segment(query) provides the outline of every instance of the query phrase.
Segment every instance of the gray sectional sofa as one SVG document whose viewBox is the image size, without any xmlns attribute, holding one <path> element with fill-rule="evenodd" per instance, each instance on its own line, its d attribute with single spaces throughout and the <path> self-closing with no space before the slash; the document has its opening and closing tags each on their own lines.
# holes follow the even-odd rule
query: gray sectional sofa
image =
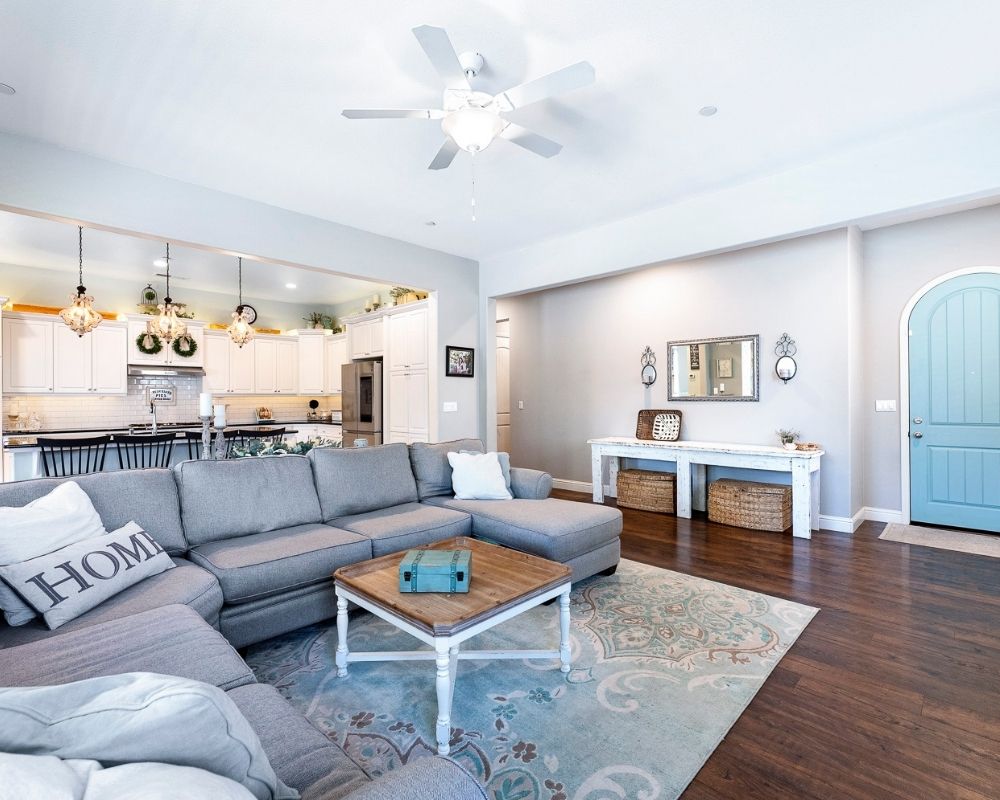
<svg viewBox="0 0 1000 800">
<path fill-rule="evenodd" d="M 203 680 L 225 689 L 253 724 L 280 778 L 302 791 L 305 800 L 370 800 L 406 796 L 457 798 L 484 798 L 480 785 L 447 759 L 426 759 L 373 783 L 270 687 L 257 683 L 235 649 L 336 616 L 332 572 L 344 565 L 462 535 L 472 535 L 571 565 L 575 581 L 616 568 L 622 519 L 617 509 L 550 499 L 551 476 L 534 470 L 510 469 L 512 500 L 464 501 L 453 498 L 448 451 L 483 450 L 482 442 L 472 439 L 438 444 L 392 445 L 357 449 L 321 448 L 303 456 L 181 463 L 173 469 L 106 473 L 72 478 L 86 491 L 109 531 L 135 520 L 172 556 L 177 567 L 145 580 L 53 632 L 38 621 L 14 628 L 0 621 L 0 685 L 42 685 L 128 671 L 152 671 Z M 0 484 L 0 506 L 21 506 L 49 492 L 59 478 Z"/>
</svg>

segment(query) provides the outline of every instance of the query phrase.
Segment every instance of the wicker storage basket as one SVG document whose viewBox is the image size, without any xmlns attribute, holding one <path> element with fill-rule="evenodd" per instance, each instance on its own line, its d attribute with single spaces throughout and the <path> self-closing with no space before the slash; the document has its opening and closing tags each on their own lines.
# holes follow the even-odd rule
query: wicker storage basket
<svg viewBox="0 0 1000 800">
<path fill-rule="evenodd" d="M 720 479 L 711 483 L 708 490 L 708 517 L 710 521 L 745 528 L 778 532 L 786 531 L 792 523 L 791 486 L 727 479 Z"/>
<path fill-rule="evenodd" d="M 635 438 L 642 440 L 675 441 L 679 440 L 682 415 L 680 410 L 658 409 L 645 409 L 638 412 L 637 423 Z"/>
<path fill-rule="evenodd" d="M 675 474 L 635 469 L 619 471 L 617 481 L 617 506 L 622 507 L 655 512 L 672 514 L 676 513 L 675 503 L 676 493 Z"/>
</svg>

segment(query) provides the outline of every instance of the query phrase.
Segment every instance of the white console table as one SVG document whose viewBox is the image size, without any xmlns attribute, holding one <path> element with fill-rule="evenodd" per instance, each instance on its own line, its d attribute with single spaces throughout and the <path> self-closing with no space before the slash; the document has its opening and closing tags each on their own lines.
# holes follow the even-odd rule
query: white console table
<svg viewBox="0 0 1000 800">
<path fill-rule="evenodd" d="M 811 538 L 811 531 L 819 527 L 820 460 L 825 451 L 791 451 L 776 447 L 729 443 L 684 441 L 668 442 L 641 440 L 630 437 L 607 437 L 588 440 L 592 450 L 592 481 L 594 502 L 604 502 L 604 465 L 607 460 L 609 468 L 609 494 L 616 494 L 619 459 L 626 458 L 676 462 L 677 517 L 691 518 L 693 500 L 701 508 L 705 507 L 705 467 L 709 465 L 790 473 L 792 478 L 792 497 L 793 537 Z"/>
</svg>

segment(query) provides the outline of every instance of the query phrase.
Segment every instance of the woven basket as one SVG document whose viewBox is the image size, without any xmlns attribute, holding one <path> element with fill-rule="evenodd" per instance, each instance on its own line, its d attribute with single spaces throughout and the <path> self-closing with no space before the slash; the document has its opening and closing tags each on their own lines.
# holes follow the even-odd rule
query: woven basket
<svg viewBox="0 0 1000 800">
<path fill-rule="evenodd" d="M 675 499 L 676 498 L 675 474 L 635 469 L 619 471 L 617 481 L 617 507 L 672 514 L 676 513 Z"/>
<path fill-rule="evenodd" d="M 710 521 L 732 526 L 766 531 L 783 532 L 791 526 L 792 519 L 791 486 L 727 479 L 720 479 L 711 483 L 708 492 L 708 517 Z"/>
<path fill-rule="evenodd" d="M 637 424 L 635 438 L 642 440 L 675 441 L 679 439 L 682 414 L 680 410 L 654 409 L 645 409 L 638 412 Z"/>
</svg>

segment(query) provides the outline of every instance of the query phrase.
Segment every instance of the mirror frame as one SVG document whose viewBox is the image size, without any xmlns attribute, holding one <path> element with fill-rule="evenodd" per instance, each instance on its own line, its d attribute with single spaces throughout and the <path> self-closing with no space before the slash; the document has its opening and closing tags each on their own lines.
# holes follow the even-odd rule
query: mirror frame
<svg viewBox="0 0 1000 800">
<path fill-rule="evenodd" d="M 759 334 L 743 335 L 696 339 L 667 341 L 668 361 L 668 400 L 672 402 L 699 401 L 728 402 L 758 402 L 760 394 L 760 337 Z M 674 362 L 672 356 L 672 347 L 677 346 L 685 346 L 707 344 L 732 341 L 748 341 L 752 342 L 753 356 L 754 380 L 752 396 L 719 396 L 715 395 L 703 396 L 675 396 L 673 392 L 674 368 Z"/>
</svg>

